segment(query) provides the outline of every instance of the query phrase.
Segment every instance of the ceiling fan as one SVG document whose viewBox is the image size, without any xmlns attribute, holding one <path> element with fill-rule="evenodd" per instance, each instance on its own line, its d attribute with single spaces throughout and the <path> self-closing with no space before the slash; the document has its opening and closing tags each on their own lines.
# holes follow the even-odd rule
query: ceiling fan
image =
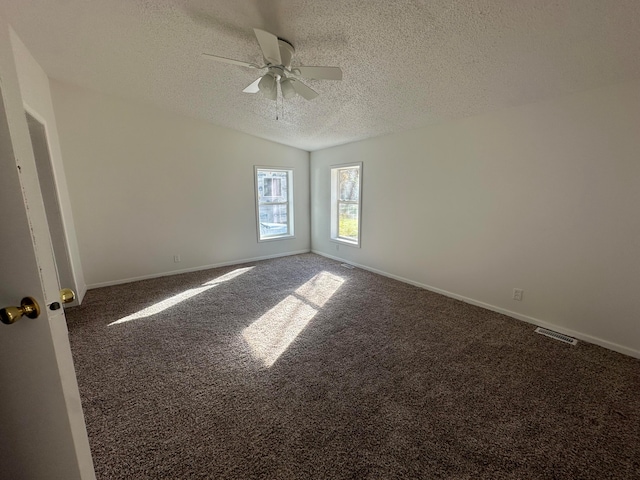
<svg viewBox="0 0 640 480">
<path fill-rule="evenodd" d="M 278 84 L 285 100 L 299 95 L 307 100 L 311 100 L 318 96 L 318 93 L 303 83 L 299 78 L 326 80 L 342 80 L 342 72 L 339 67 L 317 66 L 291 66 L 291 59 L 295 51 L 294 47 L 287 41 L 261 29 L 253 28 L 263 55 L 264 65 L 246 62 L 227 58 L 205 53 L 202 55 L 216 61 L 260 70 L 266 68 L 267 72 L 244 89 L 244 93 L 262 93 L 268 98 L 275 101 L 277 98 Z"/>
</svg>

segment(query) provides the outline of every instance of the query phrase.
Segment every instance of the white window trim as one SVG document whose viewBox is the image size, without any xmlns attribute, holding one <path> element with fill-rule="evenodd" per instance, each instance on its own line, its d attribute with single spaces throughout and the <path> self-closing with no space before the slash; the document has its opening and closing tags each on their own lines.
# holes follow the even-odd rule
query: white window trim
<svg viewBox="0 0 640 480">
<path fill-rule="evenodd" d="M 293 202 L 294 176 L 294 167 L 280 167 L 256 165 L 254 168 L 254 188 L 255 204 L 257 241 L 260 243 L 295 238 L 294 223 L 294 206 Z M 288 197 L 287 202 L 280 202 L 270 203 L 270 205 L 278 205 L 287 204 L 287 217 L 288 233 L 283 235 L 274 236 L 266 238 L 261 238 L 260 231 L 260 207 L 258 189 L 258 170 L 263 170 L 283 172 L 287 173 L 289 184 L 287 189 Z"/>
<path fill-rule="evenodd" d="M 362 208 L 363 162 L 353 162 L 351 163 L 339 164 L 330 166 L 330 179 L 331 199 L 330 212 L 331 210 L 330 221 L 330 241 L 340 244 L 354 247 L 361 248 L 362 226 Z M 342 203 L 358 204 L 358 237 L 357 241 L 344 238 L 338 236 L 338 221 L 339 215 L 338 211 L 339 207 L 337 181 L 337 170 L 351 167 L 359 167 L 359 193 L 358 202 L 339 202 Z"/>
</svg>

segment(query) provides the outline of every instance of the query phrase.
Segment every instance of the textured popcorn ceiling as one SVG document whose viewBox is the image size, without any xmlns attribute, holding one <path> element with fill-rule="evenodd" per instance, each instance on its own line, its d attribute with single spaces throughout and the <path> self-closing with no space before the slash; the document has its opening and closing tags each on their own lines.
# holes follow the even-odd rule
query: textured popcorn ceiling
<svg viewBox="0 0 640 480">
<path fill-rule="evenodd" d="M 49 76 L 98 91 L 140 101 L 299 148 L 313 150 L 419 126 L 560 96 L 568 93 L 640 78 L 640 0 L 406 0 L 345 0 L 341 1 L 299 0 L 1 0 L 8 20 Z M 276 120 L 276 104 L 261 96 L 241 93 L 259 75 L 258 71 L 214 62 L 199 55 L 204 52 L 261 64 L 261 55 L 252 27 L 262 28 L 290 41 L 296 48 L 293 64 L 341 66 L 344 74 L 343 82 L 307 81 L 321 96 L 309 102 L 299 97 L 277 104 L 280 120 Z"/>
</svg>

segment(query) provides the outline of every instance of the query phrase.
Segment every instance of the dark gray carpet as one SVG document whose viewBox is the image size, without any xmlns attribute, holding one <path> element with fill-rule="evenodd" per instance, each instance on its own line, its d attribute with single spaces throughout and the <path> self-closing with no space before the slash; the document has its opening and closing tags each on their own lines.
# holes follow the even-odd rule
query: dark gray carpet
<svg viewBox="0 0 640 480">
<path fill-rule="evenodd" d="M 72 347 L 98 479 L 308 479 L 408 479 L 412 478 L 499 479 L 640 479 L 640 361 L 582 342 L 576 348 L 533 333 L 531 325 L 359 269 L 349 270 L 324 257 L 307 254 L 133 283 L 89 291 L 82 306 L 67 310 Z M 107 325 L 194 287 L 199 293 L 155 315 Z M 202 284 L 249 265 L 255 268 L 205 290 Z M 278 358 L 277 354 L 289 339 L 293 341 Z M 316 310 L 305 328 L 295 334 Z"/>
</svg>

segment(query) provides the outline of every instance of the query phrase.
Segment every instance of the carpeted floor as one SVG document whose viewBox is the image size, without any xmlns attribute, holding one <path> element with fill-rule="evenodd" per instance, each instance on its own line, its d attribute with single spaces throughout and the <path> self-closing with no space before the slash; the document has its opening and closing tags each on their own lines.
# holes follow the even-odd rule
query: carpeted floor
<svg viewBox="0 0 640 480">
<path fill-rule="evenodd" d="M 139 282 L 89 291 L 82 306 L 67 310 L 71 342 L 98 479 L 438 479 L 640 479 L 640 361 L 582 342 L 576 348 L 534 333 L 531 325 L 359 269 L 348 270 L 339 263 L 313 254 L 307 254 Z"/>
</svg>

